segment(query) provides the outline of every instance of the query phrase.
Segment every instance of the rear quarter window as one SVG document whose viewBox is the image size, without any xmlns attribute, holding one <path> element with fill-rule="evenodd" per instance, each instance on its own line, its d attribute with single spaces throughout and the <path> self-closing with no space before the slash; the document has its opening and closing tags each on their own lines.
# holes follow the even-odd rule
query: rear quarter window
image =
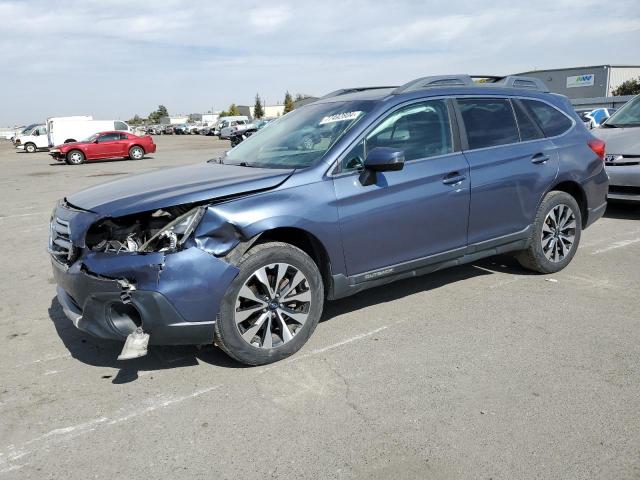
<svg viewBox="0 0 640 480">
<path fill-rule="evenodd" d="M 516 143 L 520 141 L 518 129 L 510 101 L 504 98 L 486 99 L 466 98 L 457 100 L 462 116 L 466 131 L 469 149 L 476 149 Z"/>
<path fill-rule="evenodd" d="M 573 123 L 568 117 L 557 109 L 543 102 L 534 100 L 523 100 L 522 102 L 534 118 L 546 136 L 551 137 L 560 135 L 566 132 L 572 127 Z"/>
</svg>

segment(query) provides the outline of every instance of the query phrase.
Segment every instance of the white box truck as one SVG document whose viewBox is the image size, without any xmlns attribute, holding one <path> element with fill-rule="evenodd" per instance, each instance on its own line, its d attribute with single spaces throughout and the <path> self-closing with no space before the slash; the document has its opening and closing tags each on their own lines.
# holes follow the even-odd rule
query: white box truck
<svg viewBox="0 0 640 480">
<path fill-rule="evenodd" d="M 81 141 L 86 139 L 96 133 L 107 131 L 123 131 L 130 132 L 131 130 L 128 124 L 119 120 L 69 119 L 53 118 L 48 120 L 47 124 L 49 145 L 51 147 L 67 143 Z"/>
<path fill-rule="evenodd" d="M 14 139 L 15 148 L 19 150 L 23 150 L 28 153 L 33 153 L 41 149 L 48 149 L 49 147 L 46 125 L 38 125 L 27 131 L 26 131 Z"/>
</svg>

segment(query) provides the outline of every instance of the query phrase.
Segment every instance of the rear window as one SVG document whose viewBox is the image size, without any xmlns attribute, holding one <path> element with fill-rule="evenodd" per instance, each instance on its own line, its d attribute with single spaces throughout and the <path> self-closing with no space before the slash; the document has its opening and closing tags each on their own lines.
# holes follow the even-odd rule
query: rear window
<svg viewBox="0 0 640 480">
<path fill-rule="evenodd" d="M 519 132 L 510 102 L 506 99 L 457 99 L 458 104 L 461 111 L 468 139 L 469 149 L 485 148 L 519 142 Z"/>
<path fill-rule="evenodd" d="M 571 128 L 573 124 L 571 120 L 565 115 L 555 108 L 545 103 L 534 100 L 523 100 L 523 104 L 527 107 L 528 110 L 533 116 L 547 137 L 551 137 L 563 134 Z"/>
</svg>

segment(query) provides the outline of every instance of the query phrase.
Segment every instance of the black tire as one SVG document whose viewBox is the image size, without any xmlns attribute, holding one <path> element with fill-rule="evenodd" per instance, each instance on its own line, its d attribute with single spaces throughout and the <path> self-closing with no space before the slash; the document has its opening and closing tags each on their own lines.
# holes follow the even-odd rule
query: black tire
<svg viewBox="0 0 640 480">
<path fill-rule="evenodd" d="M 228 288 L 221 303 L 220 313 L 214 326 L 216 344 L 231 357 L 240 362 L 249 365 L 262 365 L 281 360 L 297 352 L 307 341 L 315 329 L 322 313 L 324 298 L 324 287 L 320 272 L 314 261 L 303 251 L 289 244 L 278 242 L 271 242 L 257 245 L 245 254 L 237 264 L 240 272 Z M 259 268 L 278 263 L 285 263 L 295 268 L 306 277 L 306 284 L 311 298 L 306 322 L 297 330 L 291 339 L 273 348 L 259 347 L 249 343 L 243 338 L 235 321 L 236 301 L 241 289 Z"/>
<path fill-rule="evenodd" d="M 65 159 L 66 163 L 70 165 L 79 165 L 85 162 L 85 156 L 83 152 L 79 150 L 75 149 L 68 152 Z"/>
<path fill-rule="evenodd" d="M 582 227 L 581 211 L 574 197 L 567 193 L 559 191 L 552 191 L 546 195 L 540 205 L 534 221 L 528 248 L 518 253 L 515 257 L 524 268 L 544 274 L 555 273 L 565 268 L 572 260 L 579 245 Z M 568 207 L 574 219 L 575 224 L 573 228 L 565 227 L 567 232 L 573 232 L 573 242 L 565 255 L 561 258 L 557 254 L 555 259 L 548 258 L 542 244 L 548 245 L 552 242 L 567 246 L 556 234 L 545 233 L 545 239 L 543 243 L 543 228 L 554 230 L 554 223 L 548 219 L 548 215 L 553 215 L 552 211 L 556 212 L 563 211 L 562 205 Z M 571 225 L 571 222 L 567 221 L 567 225 Z M 553 256 L 553 252 L 549 253 Z"/>
<path fill-rule="evenodd" d="M 29 142 L 25 144 L 24 148 L 25 152 L 30 153 L 35 153 L 37 150 L 37 148 L 35 144 L 31 142 Z"/>
<path fill-rule="evenodd" d="M 129 154 L 128 158 L 134 160 L 139 160 L 143 158 L 145 154 L 145 152 L 143 148 L 139 146 L 135 145 L 129 149 Z"/>
</svg>

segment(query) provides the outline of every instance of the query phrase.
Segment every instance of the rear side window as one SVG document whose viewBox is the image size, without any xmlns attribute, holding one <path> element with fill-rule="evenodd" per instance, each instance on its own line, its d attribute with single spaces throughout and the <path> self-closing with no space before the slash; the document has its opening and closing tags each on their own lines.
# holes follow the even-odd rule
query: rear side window
<svg viewBox="0 0 640 480">
<path fill-rule="evenodd" d="M 524 104 L 540 126 L 547 137 L 551 137 L 563 134 L 571 128 L 573 124 L 571 120 L 565 115 L 555 108 L 545 103 L 534 100 L 523 100 Z"/>
<path fill-rule="evenodd" d="M 458 99 L 457 102 L 460 108 L 467 135 L 469 149 L 485 148 L 519 142 L 519 136 L 518 129 L 511 104 L 507 99 L 485 99 Z"/>
<path fill-rule="evenodd" d="M 517 120 L 520 133 L 520 137 L 521 141 L 526 141 L 544 138 L 544 134 L 533 119 L 531 115 L 522 105 L 517 99 L 512 103 L 513 105 Z"/>
</svg>

